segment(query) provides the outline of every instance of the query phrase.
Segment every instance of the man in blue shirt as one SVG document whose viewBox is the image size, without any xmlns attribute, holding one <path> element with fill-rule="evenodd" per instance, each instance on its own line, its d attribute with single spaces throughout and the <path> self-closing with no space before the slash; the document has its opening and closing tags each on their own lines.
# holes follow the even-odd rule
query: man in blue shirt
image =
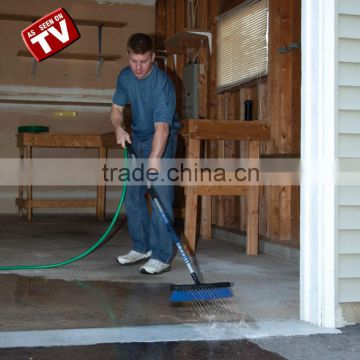
<svg viewBox="0 0 360 360">
<path fill-rule="evenodd" d="M 110 117 L 116 135 L 117 143 L 124 147 L 126 142 L 131 143 L 138 158 L 147 158 L 152 166 L 157 167 L 158 161 L 162 158 L 175 158 L 178 122 L 176 111 L 176 95 L 174 86 L 167 74 L 157 67 L 154 62 L 155 56 L 152 40 L 147 34 L 135 33 L 128 39 L 127 48 L 129 65 L 121 71 L 118 77 Z M 149 217 L 145 195 L 147 191 L 146 185 L 128 186 L 125 201 L 129 232 L 133 243 L 132 250 L 125 255 L 119 256 L 116 260 L 122 265 L 133 264 L 148 260 L 140 269 L 141 273 L 152 274 L 159 274 L 170 270 L 172 259 L 174 255 L 174 246 L 154 204 L 152 204 L 152 213 Z M 154 187 L 169 218 L 173 220 L 173 206 L 174 190 L 172 185 L 164 185 Z M 131 139 L 129 134 L 124 128 L 124 105 L 131 103 Z"/>
</svg>

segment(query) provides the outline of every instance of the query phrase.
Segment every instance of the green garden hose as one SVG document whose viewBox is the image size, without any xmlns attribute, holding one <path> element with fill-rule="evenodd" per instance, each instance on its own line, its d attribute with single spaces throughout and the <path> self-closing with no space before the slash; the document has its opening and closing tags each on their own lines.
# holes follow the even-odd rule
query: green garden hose
<svg viewBox="0 0 360 360">
<path fill-rule="evenodd" d="M 123 186 L 121 197 L 119 202 L 114 216 L 110 224 L 106 230 L 97 242 L 81 254 L 77 256 L 61 262 L 51 264 L 37 265 L 28 265 L 0 266 L 0 271 L 25 270 L 47 269 L 59 267 L 64 266 L 77 261 L 85 257 L 91 253 L 95 250 L 104 242 L 111 231 L 118 218 L 121 209 L 123 204 L 126 192 L 126 182 Z M 126 161 L 128 157 L 127 152 L 128 150 L 124 149 L 124 156 Z"/>
</svg>

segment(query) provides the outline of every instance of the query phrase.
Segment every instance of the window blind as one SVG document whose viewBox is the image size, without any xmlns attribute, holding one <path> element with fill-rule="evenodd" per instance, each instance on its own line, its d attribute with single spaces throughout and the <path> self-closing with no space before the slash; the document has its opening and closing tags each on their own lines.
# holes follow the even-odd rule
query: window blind
<svg viewBox="0 0 360 360">
<path fill-rule="evenodd" d="M 257 78 L 261 76 L 267 75 L 268 69 L 268 0 L 252 0 L 240 5 L 221 15 L 217 19 L 217 89 L 219 92 L 241 84 Z"/>
</svg>

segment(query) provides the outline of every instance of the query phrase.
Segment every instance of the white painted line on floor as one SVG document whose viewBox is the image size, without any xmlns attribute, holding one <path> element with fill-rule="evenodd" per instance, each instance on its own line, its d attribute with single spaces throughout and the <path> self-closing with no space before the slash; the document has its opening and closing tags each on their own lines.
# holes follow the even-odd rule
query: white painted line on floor
<svg viewBox="0 0 360 360">
<path fill-rule="evenodd" d="M 195 341 L 234 340 L 263 338 L 273 336 L 286 336 L 320 334 L 334 334 L 341 333 L 341 330 L 334 329 L 320 328 L 298 320 L 287 320 L 283 321 L 262 321 L 251 323 L 221 323 L 199 324 L 159 325 L 140 326 L 111 328 L 97 328 L 75 329 L 28 331 L 4 331 L 0 332 L 0 348 L 23 347 L 37 347 L 89 345 L 104 343 L 160 342 L 177 341 Z"/>
</svg>

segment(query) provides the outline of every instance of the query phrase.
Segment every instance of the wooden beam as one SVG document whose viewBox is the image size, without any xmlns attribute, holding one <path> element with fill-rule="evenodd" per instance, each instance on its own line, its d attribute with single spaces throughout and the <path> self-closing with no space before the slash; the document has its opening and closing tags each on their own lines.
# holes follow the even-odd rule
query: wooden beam
<svg viewBox="0 0 360 360">
<path fill-rule="evenodd" d="M 67 53 L 61 52 L 51 56 L 51 58 L 59 59 L 78 60 L 82 60 L 97 61 L 101 59 L 105 61 L 116 61 L 122 58 L 121 57 L 120 55 L 105 55 L 100 56 L 97 54 L 75 53 Z M 32 58 L 33 56 L 31 53 L 25 50 L 20 50 L 17 54 L 18 57 L 23 57 Z"/>
<path fill-rule="evenodd" d="M 186 63 L 185 54 L 178 54 L 176 59 L 175 70 L 176 75 L 175 78 L 175 85 L 177 96 L 176 108 L 179 116 L 181 119 L 183 116 L 183 105 L 184 97 L 183 74 L 183 70 Z M 175 17 L 175 31 L 177 32 L 181 31 L 185 28 L 186 6 L 186 2 L 182 0 L 176 0 Z"/>
<path fill-rule="evenodd" d="M 111 28 L 122 28 L 126 26 L 128 24 L 125 22 L 108 21 L 98 20 L 94 20 L 78 19 L 74 19 L 75 24 L 77 25 L 92 26 L 97 26 L 95 27 L 101 26 Z"/>
<path fill-rule="evenodd" d="M 221 196 L 234 196 L 245 195 L 247 194 L 249 190 L 249 186 L 233 186 L 213 185 L 209 186 L 203 185 L 204 186 L 199 186 L 195 187 L 196 189 L 197 194 L 203 196 L 210 196 L 214 195 Z"/>
<path fill-rule="evenodd" d="M 36 20 L 37 19 L 41 18 L 41 16 L 35 15 L 29 15 L 7 14 L 1 13 L 0 16 L 0 20 L 15 21 L 21 21 L 32 22 Z"/>
<path fill-rule="evenodd" d="M 168 38 L 173 36 L 175 32 L 175 0 L 167 0 L 166 3 L 166 31 L 165 42 L 166 42 Z M 173 82 L 175 84 L 176 75 L 175 72 L 175 66 L 174 57 L 171 55 L 167 57 L 167 63 L 166 72 Z"/>
<path fill-rule="evenodd" d="M 269 0 L 269 40 L 268 89 L 268 98 L 269 120 L 271 127 L 271 147 L 270 152 L 274 153 L 279 151 L 280 121 L 279 117 L 280 111 L 280 79 L 281 75 L 280 62 L 280 56 L 283 56 L 279 53 L 278 49 L 284 45 L 281 42 L 280 26 L 281 18 L 281 2 L 278 0 Z"/>
<path fill-rule="evenodd" d="M 260 121 L 264 121 L 269 122 L 268 119 L 268 110 L 267 93 L 268 87 L 267 83 L 267 79 L 263 79 L 258 85 L 257 91 L 258 105 L 258 117 L 257 117 Z M 262 142 L 260 145 L 260 154 L 264 154 L 270 152 L 270 148 L 269 146 L 270 142 Z M 271 126 L 271 124 L 268 125 Z"/>
<path fill-rule="evenodd" d="M 27 186 L 27 195 L 28 203 L 24 205 L 27 210 L 27 220 L 30 221 L 32 220 L 32 200 L 32 185 L 30 182 Z M 24 143 L 23 145 L 25 152 L 25 159 L 31 159 L 32 157 L 32 149 L 31 145 L 27 144 Z M 32 177 L 32 166 L 30 162 L 29 176 Z"/>
<path fill-rule="evenodd" d="M 22 133 L 17 135 L 17 140 L 18 146 L 28 146 L 26 145 L 37 147 L 57 147 L 61 148 L 72 147 L 97 148 L 101 146 L 101 135 L 89 134 L 66 134 L 44 133 Z"/>
<path fill-rule="evenodd" d="M 225 204 L 223 196 L 217 196 L 215 201 L 216 203 L 216 225 L 220 226 L 224 226 L 225 222 Z M 217 115 L 217 119 L 227 119 L 226 109 L 225 94 L 218 94 L 218 98 L 217 105 L 218 103 Z M 217 152 L 216 157 L 220 158 L 224 158 L 225 152 L 224 140 L 219 140 L 217 145 Z M 214 122 L 218 123 L 219 120 L 211 120 Z M 222 122 L 226 123 L 226 120 L 222 120 Z M 216 123 L 215 128 L 219 126 Z M 194 125 L 195 128 L 195 122 Z"/>
<path fill-rule="evenodd" d="M 229 194 L 232 196 L 226 196 L 224 199 L 224 203 L 225 213 L 224 215 L 225 221 L 224 225 L 229 228 L 236 228 L 236 213 L 238 209 L 235 209 L 235 199 L 238 198 L 235 194 Z M 236 119 L 234 112 L 235 110 L 235 101 L 233 92 L 226 92 L 225 95 L 225 99 L 227 111 L 227 119 L 233 121 Z M 234 140 L 228 140 L 224 142 L 224 152 L 225 158 L 234 158 L 235 152 L 235 144 Z"/>
<path fill-rule="evenodd" d="M 292 94 L 293 84 L 293 73 L 292 69 L 293 65 L 293 61 L 290 52 L 284 54 L 280 54 L 278 58 L 278 65 L 280 70 L 279 87 L 279 96 L 280 106 L 278 115 L 274 114 L 274 118 L 277 118 L 279 122 L 279 131 L 277 140 L 279 148 L 279 151 L 287 153 L 291 152 L 292 146 L 292 114 L 293 98 Z M 292 4 L 295 0 L 279 0 L 281 9 L 280 16 L 280 40 L 279 49 L 283 43 L 287 47 L 287 45 L 295 41 L 292 36 Z"/>
<path fill-rule="evenodd" d="M 293 100 L 291 109 L 292 113 L 291 117 L 292 121 L 292 131 L 291 135 L 292 143 L 292 152 L 296 154 L 300 154 L 301 126 L 301 53 L 299 49 L 295 50 L 297 51 L 292 51 L 290 54 L 292 65 L 292 92 L 291 90 Z M 301 0 L 297 0 L 292 2 L 292 38 L 296 41 L 300 42 L 301 38 Z"/>
<path fill-rule="evenodd" d="M 0 99 L 0 103 L 7 104 L 19 104 L 40 105 L 57 105 L 55 106 L 64 105 L 78 106 L 95 107 L 102 107 L 108 109 L 112 106 L 111 100 L 109 103 L 100 102 L 96 102 L 74 101 L 65 101 L 59 100 L 59 101 L 37 100 L 15 99 Z"/>
<path fill-rule="evenodd" d="M 194 119 L 187 119 L 192 125 L 192 130 L 190 136 L 195 139 L 214 140 L 253 140 L 266 141 L 270 139 L 270 127 L 266 122 L 254 121 L 226 120 L 195 119 Z"/>
<path fill-rule="evenodd" d="M 271 124 L 271 138 L 272 148 L 267 151 L 274 153 L 299 153 L 300 149 L 300 76 L 301 58 L 300 49 L 289 49 L 289 45 L 300 42 L 301 31 L 300 27 L 301 9 L 300 0 L 269 0 L 269 62 L 268 85 L 268 98 L 269 120 Z"/>
<path fill-rule="evenodd" d="M 197 14 L 196 27 L 197 27 L 201 29 L 207 29 L 208 27 L 208 13 L 209 1 L 207 0 L 198 0 L 197 9 Z"/>
<path fill-rule="evenodd" d="M 291 235 L 291 215 L 292 195 L 291 186 L 281 186 L 280 191 L 280 203 L 279 205 L 280 223 L 279 240 L 283 242 L 284 241 L 289 242 Z"/>
<path fill-rule="evenodd" d="M 294 154 L 299 155 L 300 147 L 300 50 L 287 48 L 292 43 L 298 43 L 300 39 L 300 17 L 301 7 L 300 0 L 270 0 L 269 29 L 269 67 L 267 96 L 268 100 L 269 119 L 271 126 L 271 148 L 266 147 L 266 154 Z M 270 232 L 269 237 L 276 242 L 290 241 L 292 236 L 296 231 L 292 226 L 298 226 L 298 222 L 294 221 L 296 206 L 292 203 L 300 199 L 290 186 L 278 186 L 269 188 L 268 219 Z"/>
<path fill-rule="evenodd" d="M 240 197 L 239 202 L 239 212 L 238 229 L 245 232 L 247 231 L 248 205 L 248 197 Z M 252 88 L 248 87 L 242 87 L 239 92 L 239 99 L 238 97 L 239 105 L 239 114 L 240 112 L 239 118 L 243 120 L 245 119 L 245 104 L 244 106 L 246 100 L 253 100 L 254 96 L 254 92 Z M 248 158 L 248 144 L 245 140 L 239 143 L 239 158 Z"/>
<path fill-rule="evenodd" d="M 269 196 L 268 209 L 269 219 L 268 217 L 269 225 L 269 236 L 272 241 L 278 241 L 280 237 L 280 225 L 281 227 L 280 218 L 280 186 L 269 186 Z"/>
<path fill-rule="evenodd" d="M 175 32 L 175 0 L 166 0 L 166 39 L 167 39 L 172 36 Z"/>
<path fill-rule="evenodd" d="M 247 223 L 247 242 L 246 251 L 247 255 L 258 255 L 259 224 L 259 187 L 254 185 L 255 186 L 249 186 L 248 197 Z M 249 141 L 249 158 L 258 158 L 259 154 L 260 146 L 258 141 Z"/>
<path fill-rule="evenodd" d="M 200 72 L 199 77 L 199 118 L 201 119 L 208 118 L 208 104 L 207 100 L 208 84 L 208 51 L 201 48 L 201 50 L 199 53 Z"/>
<path fill-rule="evenodd" d="M 292 186 L 291 189 L 291 226 L 290 245 L 295 246 L 293 247 L 298 247 L 300 242 L 300 186 Z"/>
<path fill-rule="evenodd" d="M 216 49 L 217 45 L 215 35 L 212 38 L 212 51 L 210 55 L 209 64 L 208 86 L 209 86 L 208 92 L 209 118 L 213 120 L 217 119 L 218 97 L 216 86 L 217 57 L 217 53 Z M 217 0 L 215 1 L 210 1 L 209 8 L 209 13 L 208 22 L 209 28 L 212 34 L 216 34 L 217 30 L 217 26 L 216 17 L 218 15 L 219 1 Z M 209 140 L 206 141 L 207 147 L 207 157 L 213 158 L 217 156 L 218 141 L 213 141 Z M 217 212 L 218 212 L 217 205 L 217 199 L 212 197 L 211 202 L 211 214 L 212 212 L 211 220 L 212 224 L 216 224 Z"/>
<path fill-rule="evenodd" d="M 111 132 L 105 133 L 100 135 L 101 137 L 101 144 L 103 147 L 110 148 L 121 148 L 121 145 L 117 144 L 116 139 L 115 133 L 113 131 Z"/>
<path fill-rule="evenodd" d="M 104 27 L 118 28 L 122 28 L 126 26 L 127 24 L 126 22 L 122 22 L 102 20 L 96 20 L 76 19 L 72 19 L 75 23 L 75 25 L 94 26 L 98 26 L 102 25 Z M 41 18 L 43 16 L 33 15 L 8 14 L 2 13 L 0 15 L 0 20 L 19 21 L 33 22 Z"/>
<path fill-rule="evenodd" d="M 195 187 L 188 186 L 186 189 L 185 209 L 184 230 L 185 243 L 190 253 L 195 254 L 196 242 L 197 216 L 197 211 L 198 199 Z M 200 140 L 189 139 L 187 149 L 187 158 L 200 158 Z"/>
<path fill-rule="evenodd" d="M 175 32 L 178 32 L 183 30 L 186 26 L 185 18 L 186 16 L 186 2 L 182 0 L 176 0 L 175 9 Z"/>
<path fill-rule="evenodd" d="M 68 199 L 70 200 L 64 199 L 44 199 L 38 200 L 31 199 L 25 200 L 17 199 L 16 202 L 17 205 L 26 208 L 28 207 L 33 208 L 89 208 L 96 207 L 96 199 Z M 31 218 L 28 220 L 31 221 Z"/>
<path fill-rule="evenodd" d="M 245 2 L 247 0 L 220 0 L 220 14 L 221 14 L 232 9 L 237 6 Z"/>
<path fill-rule="evenodd" d="M 104 221 L 105 217 L 106 192 L 106 188 L 105 185 L 98 185 L 97 187 L 96 208 L 96 216 L 98 221 Z M 105 163 L 107 156 L 107 148 L 105 147 L 100 147 L 98 151 L 99 151 L 99 159 L 103 159 Z M 103 180 L 101 175 L 99 175 L 99 180 L 98 184 L 102 184 Z"/>
<path fill-rule="evenodd" d="M 166 38 L 166 1 L 164 0 L 158 0 L 156 1 L 155 12 L 155 44 L 156 49 L 160 49 L 164 42 Z"/>
</svg>

